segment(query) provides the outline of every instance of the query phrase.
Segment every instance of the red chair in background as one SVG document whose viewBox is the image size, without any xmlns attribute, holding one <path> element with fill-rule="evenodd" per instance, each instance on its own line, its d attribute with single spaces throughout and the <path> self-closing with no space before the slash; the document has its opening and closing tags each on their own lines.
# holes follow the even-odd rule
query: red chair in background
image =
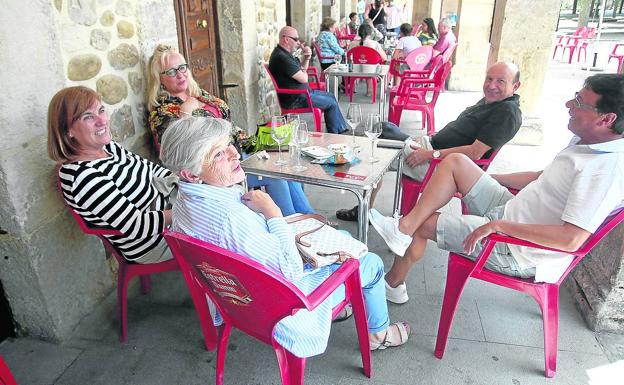
<svg viewBox="0 0 624 385">
<path fill-rule="evenodd" d="M 610 54 L 609 53 L 609 58 L 608 63 L 613 59 L 617 59 L 618 65 L 617 72 L 618 74 L 622 72 L 622 64 L 624 57 L 624 48 L 624 43 L 616 43 L 613 47 L 613 48 Z"/>
<path fill-rule="evenodd" d="M 320 66 L 321 60 L 328 60 L 332 61 L 334 60 L 334 56 L 322 56 L 320 48 L 316 42 L 316 41 L 313 40 L 312 43 L 311 43 L 314 50 L 319 61 L 319 64 Z"/>
<path fill-rule="evenodd" d="M 596 232 L 577 251 L 569 252 L 554 249 L 500 234 L 492 234 L 486 238 L 486 242 L 481 252 L 474 262 L 458 254 L 449 253 L 448 267 L 446 283 L 438 329 L 435 351 L 435 356 L 441 360 L 444 354 L 455 311 L 459 302 L 459 298 L 468 279 L 472 277 L 478 279 L 525 293 L 533 297 L 539 305 L 542 313 L 543 323 L 545 367 L 545 376 L 550 378 L 555 375 L 556 367 L 558 336 L 558 314 L 559 288 L 567 276 L 581 260 L 598 242 L 624 219 L 624 209 L 620 209 L 605 220 Z M 560 251 L 574 256 L 573 261 L 561 277 L 556 283 L 539 283 L 531 279 L 525 279 L 513 277 L 497 273 L 484 269 L 484 265 L 492 250 L 497 242 L 501 242 L 545 250 Z"/>
<path fill-rule="evenodd" d="M 323 78 L 323 73 L 319 74 L 317 68 L 313 66 L 309 66 L 306 70 L 308 77 L 308 86 L 313 90 L 317 90 L 326 91 L 326 85 L 324 77 Z"/>
<path fill-rule="evenodd" d="M 580 59 L 580 51 L 583 50 L 586 56 L 586 48 L 588 44 L 588 41 L 584 41 L 584 39 L 592 39 L 596 32 L 595 28 L 590 27 L 583 30 L 577 35 L 571 35 L 567 36 L 567 40 L 563 50 L 562 56 L 566 56 L 565 55 L 566 48 L 569 52 L 568 64 L 571 64 L 573 56 L 575 51 L 577 51 L 577 61 L 581 60 Z"/>
<path fill-rule="evenodd" d="M 114 230 L 93 228 L 89 227 L 81 216 L 65 203 L 70 212 L 78 224 L 83 233 L 91 235 L 96 235 L 101 241 L 105 249 L 113 255 L 118 262 L 117 283 L 117 310 L 119 325 L 120 342 L 127 342 L 127 290 L 129 282 L 135 277 L 140 277 L 141 294 L 147 294 L 151 289 L 151 282 L 150 275 L 152 274 L 180 270 L 177 262 L 173 259 L 163 262 L 148 264 L 143 264 L 133 263 L 126 260 L 117 249 L 104 235 L 121 235 L 121 232 Z"/>
<path fill-rule="evenodd" d="M 279 88 L 275 79 L 269 69 L 268 65 L 264 64 L 265 69 L 271 80 L 278 96 L 278 103 L 280 104 L 281 112 L 284 115 L 288 113 L 300 114 L 305 113 L 312 113 L 314 119 L 316 132 L 322 132 L 322 109 L 313 107 L 313 105 L 310 94 L 309 89 L 287 89 Z M 304 95 L 307 100 L 307 107 L 295 108 L 287 108 L 283 106 L 279 97 L 280 94 L 297 95 Z"/>
<path fill-rule="evenodd" d="M 437 166 L 443 159 L 439 158 L 430 160 L 429 166 L 423 178 L 420 182 L 405 175 L 401 176 L 402 192 L 400 214 L 405 215 L 410 212 L 417 202 L 425 187 L 431 177 Z M 492 152 L 487 159 L 483 159 L 475 160 L 474 163 L 480 167 L 483 171 L 487 171 L 497 154 L 499 150 L 497 150 Z M 462 200 L 462 212 L 466 214 L 467 210 Z M 462 197 L 461 193 L 456 193 L 454 197 L 461 199 Z"/>
<path fill-rule="evenodd" d="M 351 33 L 349 29 L 348 25 L 344 25 L 342 29 L 336 29 L 335 33 L 338 40 L 339 44 L 341 47 L 346 49 L 353 40 L 354 40 L 357 35 L 356 33 Z"/>
<path fill-rule="evenodd" d="M 450 60 L 458 45 L 458 43 L 454 43 L 454 44 L 450 46 L 441 54 L 443 58 L 443 63 L 445 63 L 449 61 Z"/>
<path fill-rule="evenodd" d="M 352 304 L 365 376 L 371 377 L 371 354 L 369 348 L 367 321 L 359 272 L 359 260 L 349 259 L 321 285 L 307 296 L 285 278 L 253 260 L 216 246 L 179 233 L 166 231 L 164 235 L 181 269 L 194 302 L 203 331 L 213 335 L 218 334 L 216 373 L 216 385 L 223 385 L 223 376 L 228 339 L 232 328 L 236 328 L 266 344 L 272 346 L 276 355 L 283 385 L 303 385 L 306 358 L 298 358 L 275 341 L 273 334 L 276 324 L 282 319 L 295 313 L 301 309 L 313 310 L 330 296 L 339 285 L 345 284 L 345 299 L 333 309 L 333 317 L 337 316 L 348 303 Z M 216 334 L 208 308 L 206 297 L 210 298 L 221 315 L 223 323 Z"/>
<path fill-rule="evenodd" d="M 433 50 L 432 46 L 421 46 L 411 51 L 406 58 L 402 59 L 398 59 L 392 58 L 389 69 L 389 74 L 395 76 L 402 77 L 400 70 L 400 64 L 407 64 L 410 71 L 423 71 L 429 64 L 432 58 L 433 54 Z"/>
<path fill-rule="evenodd" d="M 577 52 L 577 62 L 580 62 L 580 56 L 581 52 L 583 52 L 584 58 L 584 62 L 588 61 L 587 60 L 586 50 L 588 45 L 589 45 L 589 40 L 594 38 L 595 36 L 596 30 L 593 28 L 588 28 L 585 35 L 580 41 L 578 45 L 576 50 Z M 571 56 L 570 59 L 571 61 Z"/>
<path fill-rule="evenodd" d="M 422 115 L 422 127 L 427 130 L 427 135 L 432 136 L 435 132 L 435 124 L 434 109 L 439 95 L 444 89 L 446 80 L 452 68 L 452 63 L 449 61 L 441 66 L 434 75 L 433 79 L 405 78 L 401 83 L 398 91 L 392 102 L 389 106 L 388 120 L 398 126 L 400 122 L 401 116 L 404 110 L 410 110 L 421 111 Z"/>
<path fill-rule="evenodd" d="M 431 59 L 425 68 L 421 70 L 408 70 L 399 75 L 400 79 L 412 78 L 427 79 L 432 79 L 433 75 L 440 67 L 443 63 L 443 58 L 440 54 Z M 388 102 L 390 106 L 398 93 L 400 86 L 400 81 L 399 84 L 392 87 L 389 92 Z M 391 62 L 390 68 L 392 68 L 392 64 Z"/>
<path fill-rule="evenodd" d="M 14 378 L 8 367 L 2 357 L 1 355 L 0 357 L 0 385 L 17 385 L 17 383 Z"/>
<path fill-rule="evenodd" d="M 578 27 L 575 31 L 575 32 L 571 34 L 563 35 L 558 36 L 557 41 L 554 48 L 552 59 L 554 59 L 556 55 L 558 48 L 562 48 L 562 50 L 563 50 L 568 41 L 568 40 L 571 36 L 575 36 L 579 37 L 584 33 L 587 28 L 588 27 Z M 563 56 L 563 51 L 562 54 Z"/>
<path fill-rule="evenodd" d="M 348 50 L 346 56 L 348 62 L 355 64 L 381 64 L 384 62 L 380 54 L 375 49 L 364 46 L 357 46 Z M 377 91 L 377 78 L 365 78 L 354 76 L 349 76 L 346 87 L 346 91 L 349 95 L 349 100 L 352 101 L 355 84 L 355 80 L 362 79 L 371 80 L 372 84 L 372 103 L 375 103 Z"/>
</svg>

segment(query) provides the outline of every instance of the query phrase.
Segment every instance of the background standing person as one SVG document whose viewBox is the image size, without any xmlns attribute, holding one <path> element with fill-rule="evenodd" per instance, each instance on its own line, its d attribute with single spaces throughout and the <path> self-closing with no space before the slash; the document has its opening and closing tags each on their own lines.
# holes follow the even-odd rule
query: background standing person
<svg viewBox="0 0 624 385">
<path fill-rule="evenodd" d="M 356 5 L 356 12 L 359 19 L 359 25 L 363 24 L 364 22 L 365 16 L 366 4 L 365 0 L 359 0 Z"/>
<path fill-rule="evenodd" d="M 400 31 L 401 22 L 403 15 L 403 10 L 405 6 L 404 3 L 403 9 L 396 6 L 394 1 L 390 0 L 384 10 L 386 14 L 386 18 L 387 32 L 393 32 L 398 35 Z"/>
<path fill-rule="evenodd" d="M 385 35 L 386 29 L 386 15 L 384 10 L 384 6 L 381 0 L 375 0 L 374 4 L 371 7 L 368 13 L 368 19 L 370 19 L 374 27 L 383 34 Z"/>
</svg>

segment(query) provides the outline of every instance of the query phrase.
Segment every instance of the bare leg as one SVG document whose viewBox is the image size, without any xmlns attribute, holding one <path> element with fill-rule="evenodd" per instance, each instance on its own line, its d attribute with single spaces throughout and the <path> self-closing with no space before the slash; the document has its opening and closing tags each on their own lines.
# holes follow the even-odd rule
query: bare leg
<svg viewBox="0 0 624 385">
<path fill-rule="evenodd" d="M 399 229 L 402 233 L 410 235 L 414 234 L 423 224 L 428 219 L 439 209 L 448 203 L 455 193 L 459 192 L 465 195 L 477 181 L 483 172 L 476 164 L 465 155 L 456 153 L 448 155 L 438 166 L 426 186 L 421 196 L 412 210 L 399 221 Z M 414 244 L 413 242 L 410 249 Z"/>
<path fill-rule="evenodd" d="M 396 256 L 390 270 L 386 273 L 385 278 L 389 286 L 394 287 L 404 282 L 406 277 L 413 265 L 421 259 L 425 251 L 427 240 L 436 240 L 436 229 L 439 213 L 433 213 L 412 236 L 412 242 L 405 253 L 404 257 Z"/>
</svg>

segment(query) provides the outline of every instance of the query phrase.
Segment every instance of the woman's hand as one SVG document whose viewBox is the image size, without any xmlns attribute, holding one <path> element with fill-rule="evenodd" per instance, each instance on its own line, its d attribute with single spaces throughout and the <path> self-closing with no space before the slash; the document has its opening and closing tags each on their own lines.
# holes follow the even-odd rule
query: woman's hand
<svg viewBox="0 0 624 385">
<path fill-rule="evenodd" d="M 274 202 L 270 196 L 262 191 L 258 190 L 253 190 L 244 194 L 241 199 L 243 204 L 244 204 L 252 210 L 259 213 L 263 214 L 266 219 L 277 217 L 282 217 L 282 213 L 278 206 Z"/>
<path fill-rule="evenodd" d="M 197 109 L 202 109 L 204 106 L 204 104 L 194 97 L 190 97 L 180 105 L 180 110 L 184 113 L 191 115 L 194 110 Z"/>
<path fill-rule="evenodd" d="M 464 250 L 465 254 L 471 254 L 475 250 L 477 243 L 489 235 L 496 232 L 496 227 L 497 221 L 491 221 L 475 229 L 472 233 L 468 235 L 462 243 Z"/>
</svg>

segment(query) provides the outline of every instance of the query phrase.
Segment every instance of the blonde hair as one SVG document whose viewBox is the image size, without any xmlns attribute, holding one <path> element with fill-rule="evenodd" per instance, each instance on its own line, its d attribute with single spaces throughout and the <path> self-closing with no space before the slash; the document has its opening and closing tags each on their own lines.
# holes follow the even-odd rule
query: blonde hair
<svg viewBox="0 0 624 385">
<path fill-rule="evenodd" d="M 177 56 L 186 62 L 185 58 L 172 46 L 164 44 L 158 44 L 155 49 L 153 54 L 148 62 L 148 107 L 151 112 L 159 105 L 158 98 L 162 93 L 167 93 L 167 91 L 163 88 L 160 80 L 161 72 L 165 70 L 165 62 L 172 56 Z M 192 76 L 192 72 L 189 66 L 189 70 L 186 72 L 188 85 L 188 90 L 189 96 L 196 97 L 201 96 L 201 90 L 199 86 Z"/>
<path fill-rule="evenodd" d="M 55 161 L 62 163 L 68 161 L 78 154 L 80 146 L 77 141 L 69 136 L 69 129 L 82 115 L 86 111 L 90 108 L 97 102 L 101 102 L 100 96 L 93 90 L 89 88 L 81 86 L 75 86 L 62 89 L 54 95 L 50 102 L 48 109 L 48 140 L 47 145 L 49 157 Z"/>
</svg>

